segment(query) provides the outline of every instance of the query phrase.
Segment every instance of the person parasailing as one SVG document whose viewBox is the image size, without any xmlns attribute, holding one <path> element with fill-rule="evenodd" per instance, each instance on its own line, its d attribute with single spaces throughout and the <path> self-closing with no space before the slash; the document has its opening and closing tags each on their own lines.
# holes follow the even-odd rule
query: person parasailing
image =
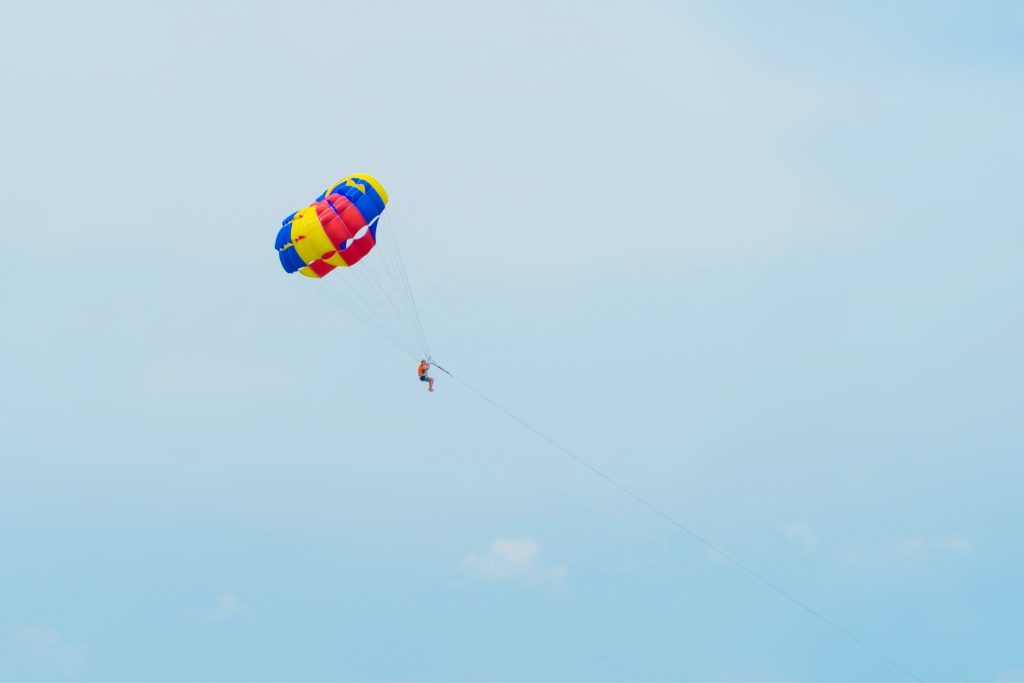
<svg viewBox="0 0 1024 683">
<path fill-rule="evenodd" d="M 428 391 L 433 392 L 434 379 L 430 377 L 428 373 L 431 363 L 425 359 L 421 359 L 417 368 L 417 372 L 420 382 L 428 382 Z"/>
</svg>

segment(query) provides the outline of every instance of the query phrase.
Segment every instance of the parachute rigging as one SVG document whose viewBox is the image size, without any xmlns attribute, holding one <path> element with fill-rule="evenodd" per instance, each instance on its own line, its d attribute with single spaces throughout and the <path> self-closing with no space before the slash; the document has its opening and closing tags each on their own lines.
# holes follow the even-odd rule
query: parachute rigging
<svg viewBox="0 0 1024 683">
<path fill-rule="evenodd" d="M 425 331 L 402 257 L 395 228 L 387 212 L 388 194 L 377 179 L 367 174 L 353 174 L 331 185 L 309 205 L 284 218 L 275 243 L 282 266 L 287 273 L 298 273 L 316 281 L 324 295 L 362 324 L 411 357 L 428 357 L 430 353 Z"/>
</svg>

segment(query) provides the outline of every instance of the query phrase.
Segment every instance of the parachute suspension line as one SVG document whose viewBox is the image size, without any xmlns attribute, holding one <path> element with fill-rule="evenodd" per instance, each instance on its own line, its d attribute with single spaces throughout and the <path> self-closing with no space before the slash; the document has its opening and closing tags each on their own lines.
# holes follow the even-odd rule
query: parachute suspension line
<svg viewBox="0 0 1024 683">
<path fill-rule="evenodd" d="M 328 280 L 319 278 L 318 283 L 323 291 L 329 295 L 339 306 L 343 308 L 359 321 L 369 326 L 373 323 L 378 327 L 378 333 L 386 332 L 389 337 L 402 338 L 401 330 L 390 316 L 385 315 L 383 307 L 374 305 L 358 292 L 346 278 L 332 278 Z M 338 290 L 343 287 L 350 293 L 347 295 Z"/>
<path fill-rule="evenodd" d="M 377 289 L 383 296 L 383 300 L 388 310 L 392 312 L 399 329 L 408 339 L 413 340 L 422 351 L 422 343 L 418 338 L 416 328 L 412 318 L 413 314 L 410 308 L 402 301 L 398 287 L 399 279 L 396 273 L 392 272 L 387 255 L 390 248 L 388 244 L 388 236 L 378 233 L 385 242 L 378 242 L 377 250 L 381 252 L 367 271 L 368 276 Z"/>
<path fill-rule="evenodd" d="M 378 271 L 378 264 L 379 258 L 368 262 L 365 257 L 360 263 L 352 268 L 360 268 L 360 273 L 353 272 L 350 277 L 345 277 L 345 284 L 349 286 L 350 291 L 354 289 L 349 281 L 361 277 L 366 278 L 368 293 L 375 299 L 370 307 L 395 330 L 402 335 L 409 336 L 410 332 L 409 327 L 397 303 L 391 295 L 388 287 Z M 342 273 L 343 278 L 350 273 Z"/>
<path fill-rule="evenodd" d="M 375 249 L 357 264 L 325 278 L 318 278 L 320 287 L 327 297 L 359 322 L 403 351 L 406 355 L 415 356 L 422 353 L 424 358 L 430 355 L 419 314 L 396 242 L 393 227 L 389 221 L 388 227 L 377 231 Z"/>
<path fill-rule="evenodd" d="M 344 273 L 339 273 L 342 277 L 339 282 L 363 303 L 371 313 L 389 327 L 399 334 L 407 333 L 403 321 L 402 313 L 389 295 L 386 285 L 381 279 L 377 271 L 377 258 L 371 260 L 364 258 L 360 263 L 353 267 L 359 269 Z M 362 279 L 366 281 L 366 292 L 359 292 L 355 285 L 361 284 Z"/>
<path fill-rule="evenodd" d="M 390 218 L 390 214 L 385 213 L 385 219 L 387 230 L 391 235 L 394 243 L 394 254 L 398 272 L 403 288 L 403 293 L 413 313 L 413 319 L 418 329 L 421 343 L 428 357 L 430 356 L 429 346 L 426 335 L 413 290 L 411 286 L 401 253 L 397 232 Z"/>
<path fill-rule="evenodd" d="M 402 346 L 399 339 L 386 323 L 369 311 L 364 302 L 357 298 L 349 297 L 325 284 L 327 283 L 319 282 L 317 288 L 324 296 L 341 309 L 349 316 L 357 321 L 382 338 L 406 352 Z"/>
<path fill-rule="evenodd" d="M 388 219 L 387 226 L 387 231 L 394 247 L 387 250 L 387 257 L 383 262 L 392 274 L 393 281 L 398 284 L 397 296 L 402 300 L 404 308 L 410 313 L 408 318 L 413 329 L 413 335 L 417 338 L 423 352 L 429 356 L 429 347 L 409 280 L 401 255 L 398 243 L 398 237 L 393 225 Z"/>
<path fill-rule="evenodd" d="M 381 231 L 379 221 L 375 248 L 364 258 L 346 270 L 320 280 L 325 292 L 329 292 L 337 303 L 360 322 L 402 349 L 408 356 L 421 353 L 423 357 L 430 357 L 429 347 L 407 273 L 398 248 L 396 233 L 388 215 L 387 227 Z"/>
<path fill-rule="evenodd" d="M 394 330 L 389 330 L 387 326 L 382 324 L 379 320 L 365 314 L 365 312 L 351 305 L 353 301 L 328 287 L 322 281 L 317 289 L 328 299 L 369 330 L 396 348 L 397 350 L 415 360 L 417 355 L 411 352 L 402 342 L 401 337 L 395 335 Z"/>
<path fill-rule="evenodd" d="M 616 480 L 544 433 L 508 409 L 455 375 L 435 364 L 465 388 L 576 462 L 667 522 L 751 577 L 863 649 L 918 683 L 923 683 L 922 679 L 887 656 L 776 584 L 752 569 L 721 548 L 678 521 L 656 505 Z"/>
<path fill-rule="evenodd" d="M 377 249 L 381 252 L 374 266 L 379 269 L 375 277 L 385 286 L 390 305 L 397 311 L 401 312 L 400 318 L 405 332 L 410 338 L 415 340 L 421 351 L 425 351 L 425 344 L 415 321 L 416 312 L 403 294 L 404 284 L 400 267 L 395 256 L 394 234 L 388 228 L 383 231 L 378 231 L 379 240 Z"/>
<path fill-rule="evenodd" d="M 382 258 L 378 259 L 379 263 L 376 277 L 386 289 L 390 305 L 397 311 L 404 330 L 410 338 L 415 339 L 421 350 L 425 351 L 425 344 L 416 322 L 417 314 L 413 307 L 403 295 L 403 280 L 402 269 L 396 266 L 394 255 L 394 236 L 386 230 L 381 235 L 383 241 L 382 248 Z"/>
<path fill-rule="evenodd" d="M 389 303 L 394 309 L 402 313 L 403 329 L 413 338 L 417 338 L 415 325 L 412 321 L 412 312 L 401 297 L 401 286 L 400 276 L 395 269 L 393 263 L 393 237 L 387 228 L 381 230 L 379 226 L 377 233 L 377 258 L 373 265 L 375 269 L 375 277 L 388 297 Z"/>
</svg>

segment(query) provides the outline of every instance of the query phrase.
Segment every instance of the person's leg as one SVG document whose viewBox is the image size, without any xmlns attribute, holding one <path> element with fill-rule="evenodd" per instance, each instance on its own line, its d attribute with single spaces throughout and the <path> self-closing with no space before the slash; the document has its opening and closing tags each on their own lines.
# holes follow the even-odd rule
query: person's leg
<svg viewBox="0 0 1024 683">
<path fill-rule="evenodd" d="M 431 393 L 433 391 L 434 379 L 432 378 L 428 378 L 428 389 Z"/>
</svg>

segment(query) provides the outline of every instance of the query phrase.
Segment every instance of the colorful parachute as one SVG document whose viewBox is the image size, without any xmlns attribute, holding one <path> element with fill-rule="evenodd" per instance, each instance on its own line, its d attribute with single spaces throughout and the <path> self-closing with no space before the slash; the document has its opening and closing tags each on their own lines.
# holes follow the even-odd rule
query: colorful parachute
<svg viewBox="0 0 1024 683">
<path fill-rule="evenodd" d="M 287 217 L 277 235 L 276 244 L 281 264 L 286 272 L 292 273 L 297 271 L 308 277 L 322 278 L 336 268 L 355 265 L 375 247 L 378 221 L 388 201 L 388 195 L 380 183 L 373 177 L 365 174 L 356 174 L 342 179 L 330 187 L 311 204 Z"/>
<path fill-rule="evenodd" d="M 429 347 L 402 258 L 394 228 L 384 211 L 389 195 L 373 176 L 355 173 L 333 184 L 311 204 L 285 218 L 274 242 L 282 266 L 287 273 L 298 272 L 314 280 L 331 300 L 350 315 L 409 355 L 420 358 L 429 356 Z M 345 268 L 346 272 L 325 277 L 337 268 L 357 265 L 357 268 Z M 385 229 L 379 230 L 381 221 L 386 221 Z"/>
</svg>

